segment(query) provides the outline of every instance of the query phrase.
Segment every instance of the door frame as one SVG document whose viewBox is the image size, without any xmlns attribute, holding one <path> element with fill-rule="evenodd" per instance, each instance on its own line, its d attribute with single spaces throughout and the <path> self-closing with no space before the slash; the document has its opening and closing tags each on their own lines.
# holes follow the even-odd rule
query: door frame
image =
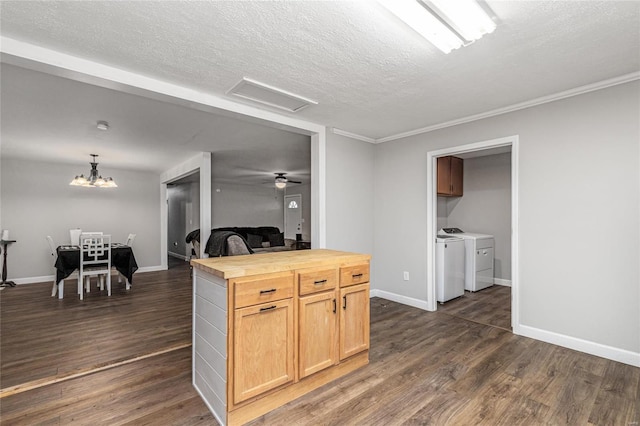
<svg viewBox="0 0 640 426">
<path fill-rule="evenodd" d="M 448 155 L 456 155 L 496 148 L 510 146 L 511 150 L 511 265 L 512 274 L 511 279 L 511 326 L 514 334 L 519 334 L 520 317 L 519 288 L 519 235 L 518 212 L 518 198 L 519 182 L 518 178 L 519 140 L 519 134 L 501 138 L 462 145 L 427 152 L 427 242 L 427 311 L 437 311 L 435 276 L 435 242 L 437 231 L 437 158 Z"/>
</svg>

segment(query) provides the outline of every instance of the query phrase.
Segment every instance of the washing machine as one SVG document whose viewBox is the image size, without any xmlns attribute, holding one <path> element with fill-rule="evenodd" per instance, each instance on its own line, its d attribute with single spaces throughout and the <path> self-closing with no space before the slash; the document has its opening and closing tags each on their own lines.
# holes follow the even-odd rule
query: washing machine
<svg viewBox="0 0 640 426">
<path fill-rule="evenodd" d="M 465 267 L 464 263 L 465 249 L 465 243 L 463 239 L 455 237 L 443 235 L 436 238 L 436 294 L 438 302 L 443 303 L 450 300 L 464 295 L 464 279 Z"/>
<path fill-rule="evenodd" d="M 475 292 L 494 285 L 494 236 L 486 234 L 470 233 L 465 232 L 458 228 L 442 228 L 438 234 L 454 236 L 464 240 L 465 250 L 465 290 Z"/>
</svg>

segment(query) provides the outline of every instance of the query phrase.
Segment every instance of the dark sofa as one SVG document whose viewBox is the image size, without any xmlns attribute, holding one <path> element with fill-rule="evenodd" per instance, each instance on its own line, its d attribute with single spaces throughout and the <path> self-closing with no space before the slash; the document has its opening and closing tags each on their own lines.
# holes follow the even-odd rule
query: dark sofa
<svg viewBox="0 0 640 426">
<path fill-rule="evenodd" d="M 234 241 L 235 246 L 228 249 L 228 255 L 282 251 L 286 251 L 295 249 L 295 241 L 284 238 L 278 227 L 266 226 L 261 227 L 225 227 L 212 229 L 212 230 L 207 242 L 207 248 L 209 247 L 214 233 L 218 234 L 230 232 L 239 234 L 245 241 Z M 193 245 L 192 253 L 197 257 L 199 252 L 200 236 L 199 229 L 189 233 L 186 238 L 186 242 Z M 246 245 L 246 250 L 243 249 L 239 251 L 238 245 Z"/>
</svg>

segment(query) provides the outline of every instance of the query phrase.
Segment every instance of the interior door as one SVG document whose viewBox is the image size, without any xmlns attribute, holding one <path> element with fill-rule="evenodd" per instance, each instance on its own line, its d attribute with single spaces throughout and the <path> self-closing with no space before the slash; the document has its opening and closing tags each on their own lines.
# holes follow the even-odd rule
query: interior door
<svg viewBox="0 0 640 426">
<path fill-rule="evenodd" d="M 302 225 L 302 197 L 300 193 L 295 195 L 286 195 L 284 198 L 284 238 L 295 239 L 297 234 L 301 233 Z"/>
</svg>

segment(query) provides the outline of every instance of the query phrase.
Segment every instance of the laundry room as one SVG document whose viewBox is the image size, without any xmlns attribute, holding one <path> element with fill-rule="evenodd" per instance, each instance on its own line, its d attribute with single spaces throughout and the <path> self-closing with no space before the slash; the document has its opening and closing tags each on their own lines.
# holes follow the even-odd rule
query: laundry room
<svg viewBox="0 0 640 426">
<path fill-rule="evenodd" d="M 509 329 L 511 325 L 511 158 L 510 147 L 490 149 L 438 158 L 438 175 L 437 220 L 438 238 L 436 242 L 436 281 L 439 305 L 437 310 L 474 321 Z"/>
</svg>

